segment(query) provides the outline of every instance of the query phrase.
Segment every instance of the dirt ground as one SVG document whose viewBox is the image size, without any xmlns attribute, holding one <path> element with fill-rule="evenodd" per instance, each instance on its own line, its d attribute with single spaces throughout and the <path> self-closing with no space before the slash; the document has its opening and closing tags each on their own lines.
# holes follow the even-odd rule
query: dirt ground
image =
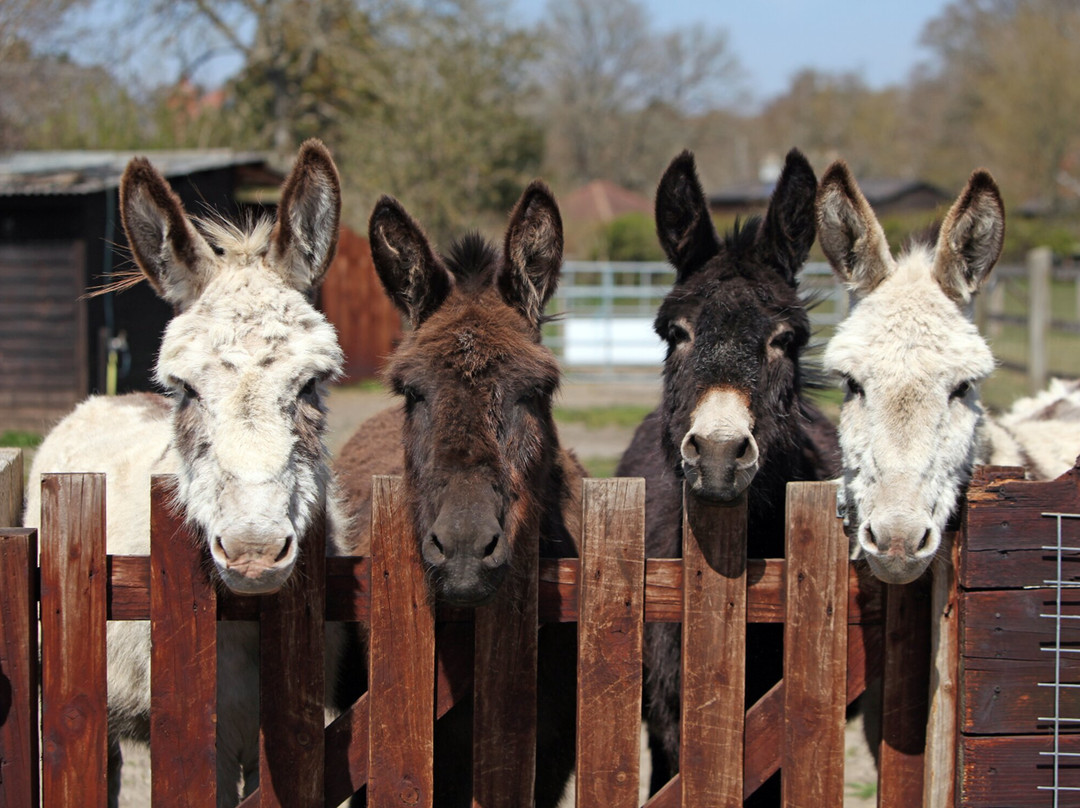
<svg viewBox="0 0 1080 808">
<path fill-rule="evenodd" d="M 328 444 L 332 452 L 336 452 L 365 420 L 386 407 L 395 405 L 398 401 L 387 393 L 359 387 L 344 387 L 332 390 L 329 399 Z M 578 409 L 630 404 L 652 406 L 660 400 L 659 378 L 632 383 L 608 384 L 566 381 L 556 402 L 557 406 Z M 876 774 L 872 760 L 862 735 L 861 718 L 854 718 L 846 727 L 845 792 L 844 808 L 869 808 L 876 805 Z M 579 423 L 559 423 L 560 439 L 563 445 L 573 448 L 582 459 L 617 458 L 629 444 L 634 428 L 613 426 L 589 427 Z M 149 804 L 149 777 L 148 754 L 145 749 L 129 745 L 124 748 L 125 762 L 123 776 L 122 808 L 139 808 Z M 648 759 L 644 734 L 642 740 L 642 783 L 648 783 Z M 560 808 L 573 808 L 572 782 Z M 642 789 L 642 802 L 648 796 Z"/>
</svg>

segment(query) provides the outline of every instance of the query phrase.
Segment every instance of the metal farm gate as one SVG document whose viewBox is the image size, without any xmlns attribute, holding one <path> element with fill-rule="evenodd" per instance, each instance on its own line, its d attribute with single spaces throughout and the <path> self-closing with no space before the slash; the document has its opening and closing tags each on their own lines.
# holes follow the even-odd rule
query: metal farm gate
<svg viewBox="0 0 1080 808">
<path fill-rule="evenodd" d="M 845 708 L 881 670 L 885 676 L 879 805 L 909 807 L 922 801 L 928 658 L 928 597 L 916 586 L 885 590 L 850 564 L 831 483 L 793 483 L 787 495 L 787 560 L 746 560 L 745 507 L 689 506 L 682 559 L 644 559 L 644 485 L 639 479 L 588 480 L 584 485 L 582 558 L 542 559 L 508 583 L 494 604 L 473 611 L 433 611 L 396 478 L 374 478 L 372 557 L 324 559 L 318 546 L 307 547 L 294 574 L 301 583 L 273 596 L 239 599 L 217 591 L 207 577 L 201 549 L 166 505 L 163 479 L 152 487 L 152 553 L 148 558 L 105 555 L 104 501 L 106 481 L 99 475 L 47 475 L 43 482 L 41 542 L 31 529 L 0 530 L 0 806 L 104 806 L 105 800 L 106 722 L 105 627 L 107 620 L 151 620 L 153 638 L 151 744 L 153 805 L 204 807 L 215 802 L 215 629 L 217 620 L 259 620 L 261 627 L 261 788 L 244 806 L 334 806 L 365 785 L 370 806 L 432 806 L 433 723 L 467 693 L 474 697 L 474 805 L 495 808 L 531 806 L 535 750 L 536 627 L 543 622 L 577 622 L 579 631 L 576 803 L 580 808 L 638 806 L 642 634 L 644 621 L 681 621 L 683 628 L 682 770 L 648 806 L 734 806 L 781 767 L 785 805 L 817 808 L 842 805 Z M 345 713 L 324 728 L 322 651 L 325 620 L 365 622 L 370 628 L 369 690 Z M 785 677 L 758 703 L 744 710 L 744 647 L 746 622 L 785 623 Z M 7 465 L 12 492 L 23 475 L 17 458 Z"/>
</svg>

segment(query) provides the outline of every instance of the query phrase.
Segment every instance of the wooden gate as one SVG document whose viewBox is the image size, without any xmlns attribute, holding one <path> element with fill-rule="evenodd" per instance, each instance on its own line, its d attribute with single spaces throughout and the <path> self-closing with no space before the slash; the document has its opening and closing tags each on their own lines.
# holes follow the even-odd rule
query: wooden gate
<svg viewBox="0 0 1080 808">
<path fill-rule="evenodd" d="M 306 551 L 295 574 L 308 584 L 268 597 L 238 598 L 214 591 L 199 547 L 167 508 L 162 479 L 152 482 L 152 555 L 148 558 L 105 555 L 104 480 L 100 475 L 46 475 L 43 484 L 40 572 L 35 531 L 11 529 L 0 532 L 0 805 L 104 806 L 106 620 L 151 620 L 153 642 L 151 742 L 154 805 L 212 805 L 215 785 L 215 620 L 259 620 L 262 646 L 261 788 L 244 806 L 335 805 L 366 784 L 369 806 L 432 805 L 433 722 L 467 693 L 474 692 L 474 804 L 491 808 L 531 805 L 536 712 L 520 694 L 535 692 L 536 625 L 541 621 L 579 624 L 577 802 L 580 808 L 637 806 L 643 621 L 681 621 L 684 628 L 682 770 L 647 806 L 727 806 L 739 802 L 781 766 L 785 806 L 839 806 L 843 800 L 844 711 L 884 660 L 886 709 L 879 805 L 910 807 L 911 777 L 921 790 L 922 754 L 911 741 L 925 725 L 926 680 L 911 675 L 913 649 L 926 648 L 919 589 L 903 588 L 885 613 L 881 587 L 855 574 L 835 508 L 835 488 L 829 483 L 792 484 L 787 497 L 787 561 L 745 559 L 745 507 L 689 507 L 682 559 L 644 559 L 644 485 L 639 479 L 588 480 L 584 488 L 583 557 L 540 560 L 503 601 L 472 611 L 433 612 L 395 477 L 374 479 L 372 557 L 327 559 Z M 323 619 L 366 622 L 371 628 L 370 690 L 324 729 L 322 652 Z M 785 622 L 785 678 L 747 712 L 743 703 L 745 622 Z M 41 774 L 37 764 L 39 680 L 41 699 Z M 41 677 L 37 669 L 40 606 Z M 883 617 L 890 630 L 881 644 Z"/>
</svg>

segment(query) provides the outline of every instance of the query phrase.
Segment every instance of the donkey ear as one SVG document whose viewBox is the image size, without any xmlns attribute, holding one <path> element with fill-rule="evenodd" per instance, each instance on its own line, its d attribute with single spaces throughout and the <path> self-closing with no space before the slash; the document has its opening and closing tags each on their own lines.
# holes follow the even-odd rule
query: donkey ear
<svg viewBox="0 0 1080 808">
<path fill-rule="evenodd" d="M 794 285 L 798 274 L 807 258 L 815 237 L 815 218 L 814 207 L 817 190 L 817 181 L 812 168 L 803 154 L 795 148 L 787 154 L 783 170 L 772 195 L 758 238 L 759 252 L 770 265 L 775 267 L 789 284 Z"/>
<path fill-rule="evenodd" d="M 656 230 L 662 247 L 670 262 L 676 268 L 676 283 L 682 282 L 719 252 L 720 241 L 712 221 L 703 189 L 697 174 L 693 152 L 686 150 L 672 161 L 659 182 L 655 203 Z"/>
<path fill-rule="evenodd" d="M 369 221 L 369 236 L 373 261 L 378 275 L 388 295 L 398 308 L 408 317 L 413 328 L 418 327 L 439 307 L 450 293 L 453 283 L 451 275 L 436 256 L 419 224 L 408 214 L 397 200 L 387 195 L 378 200 Z"/>
<path fill-rule="evenodd" d="M 282 189 L 277 221 L 271 238 L 272 258 L 289 284 L 309 296 L 321 283 L 335 254 L 339 231 L 341 200 L 340 184 L 336 167 L 326 147 L 317 139 L 310 139 L 301 146 L 296 162 Z"/>
<path fill-rule="evenodd" d="M 517 308 L 539 330 L 544 308 L 557 287 L 561 269 L 564 239 L 561 216 L 556 202 L 549 188 L 541 180 L 534 180 L 525 190 L 511 214 L 504 242 L 504 266 L 497 278 L 498 288 L 503 298 L 508 304 Z"/>
<path fill-rule="evenodd" d="M 984 170 L 977 170 L 971 176 L 964 190 L 947 214 L 940 231 L 935 254 L 934 276 L 948 296 L 961 305 L 967 304 L 988 275 L 1001 254 L 1004 235 L 1004 207 L 998 187 L 990 174 Z"/>
<path fill-rule="evenodd" d="M 213 249 L 190 223 L 177 196 L 166 181 L 145 158 L 134 158 L 127 166 L 120 182 L 120 208 L 123 227 L 136 262 L 159 296 L 181 310 L 185 309 L 198 297 L 208 280 L 214 261 Z"/>
<path fill-rule="evenodd" d="M 895 265 L 883 230 L 844 161 L 837 161 L 826 171 L 817 194 L 817 225 L 819 242 L 835 273 L 855 292 L 865 295 L 871 291 L 892 272 Z"/>
</svg>

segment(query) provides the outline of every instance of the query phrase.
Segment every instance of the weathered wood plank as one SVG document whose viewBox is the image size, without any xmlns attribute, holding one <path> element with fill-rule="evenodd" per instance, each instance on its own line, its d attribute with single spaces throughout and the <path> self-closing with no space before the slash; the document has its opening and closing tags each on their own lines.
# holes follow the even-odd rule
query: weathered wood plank
<svg viewBox="0 0 1080 808">
<path fill-rule="evenodd" d="M 0 448 L 0 528 L 11 527 L 16 527 L 22 524 L 23 492 L 23 457 L 21 449 L 13 448 Z"/>
<path fill-rule="evenodd" d="M 0 682 L 0 806 L 35 806 L 39 804 L 40 787 L 38 767 L 38 714 L 37 535 L 35 530 L 3 529 L 0 533 Z"/>
<path fill-rule="evenodd" d="M 925 580 L 914 583 L 887 587 L 882 718 L 882 738 L 879 756 L 879 804 L 885 806 L 919 806 L 923 797 L 924 756 L 929 694 L 929 638 L 930 600 Z"/>
<path fill-rule="evenodd" d="M 476 609 L 475 630 L 473 745 L 473 807 L 532 808 L 535 784 L 538 626 L 538 573 L 539 529 L 532 517 L 520 515 L 523 526 L 514 540 L 515 571 L 504 581 L 493 603 Z"/>
<path fill-rule="evenodd" d="M 1042 515 L 1051 512 L 1078 512 L 1080 508 L 1080 473 L 1073 469 L 1056 480 L 1039 482 L 1019 480 L 997 481 L 969 489 L 967 504 L 967 525 L 960 574 L 960 584 L 967 589 L 1031 586 L 1056 575 L 1056 554 L 1041 549 L 1045 546 L 1053 546 L 1057 540 L 1057 520 Z M 1080 520 L 1062 520 L 1063 541 L 1075 547 L 1080 540 Z M 1080 553 L 1065 553 L 1064 572 L 1066 580 L 1080 580 Z"/>
<path fill-rule="evenodd" d="M 787 617 L 784 636 L 784 715 L 782 787 L 784 805 L 813 807 L 842 804 L 844 793 L 844 726 L 846 699 L 848 546 L 841 520 L 835 515 L 836 485 L 830 482 L 788 484 L 786 500 Z"/>
<path fill-rule="evenodd" d="M 45 474 L 42 479 L 41 572 L 42 721 L 42 803 L 54 808 L 106 805 L 106 779 L 97 773 L 105 772 L 107 752 L 105 502 L 105 480 L 102 474 Z"/>
<path fill-rule="evenodd" d="M 1055 803 L 1051 791 L 1038 790 L 1040 786 L 1051 786 L 1054 781 L 1052 758 L 1039 754 L 1053 751 L 1053 738 L 1046 736 L 999 736 L 995 737 L 961 737 L 960 789 L 957 804 L 966 808 L 999 808 L 1003 806 L 1023 806 L 1027 808 L 1051 808 Z M 1080 787 L 1080 771 L 1070 759 L 1064 759 L 1059 768 L 1059 786 Z M 1080 755 L 1080 735 L 1070 735 L 1060 738 L 1060 751 Z M 1057 804 L 1061 808 L 1080 804 L 1078 792 L 1061 792 Z"/>
<path fill-rule="evenodd" d="M 1044 734 L 1052 731 L 1052 723 L 1037 719 L 1054 715 L 1054 693 L 1052 688 L 1039 686 L 1043 682 L 1054 682 L 1053 654 L 1046 654 L 1049 659 L 1042 662 L 1010 660 L 965 659 L 962 675 L 960 707 L 961 731 L 970 735 Z M 1080 716 L 1080 689 L 1063 687 L 1060 691 L 1060 708 L 1062 716 Z M 1061 670 L 1061 681 L 1071 683 L 1080 682 L 1080 664 L 1075 660 L 1067 660 Z M 1067 733 L 1080 733 L 1080 724 L 1064 724 L 1060 730 Z"/>
<path fill-rule="evenodd" d="M 681 725 L 680 771 L 682 786 L 682 805 L 688 808 L 711 805 L 737 805 L 742 799 L 743 789 L 746 610 L 746 497 L 729 507 L 704 503 L 684 493 L 683 557 L 684 561 L 684 614 L 682 634 Z"/>
<path fill-rule="evenodd" d="M 370 717 L 368 805 L 377 808 L 396 806 L 433 806 L 433 747 L 435 648 L 434 618 L 412 522 L 405 506 L 400 477 L 373 477 L 371 607 L 369 673 Z"/>
<path fill-rule="evenodd" d="M 213 584 L 209 579 L 202 549 L 185 527 L 183 517 L 170 508 L 171 478 L 155 475 L 151 481 L 151 707 L 150 737 L 151 741 L 152 803 L 157 806 L 188 806 L 198 808 L 216 800 L 216 707 L 217 643 L 216 598 Z"/>
<path fill-rule="evenodd" d="M 261 597 L 260 634 L 260 805 L 264 808 L 319 805 L 324 800 L 324 711 L 325 689 L 324 667 L 325 619 L 325 516 L 319 513 L 303 539 L 296 564 L 289 581 L 277 594 Z"/>
<path fill-rule="evenodd" d="M 976 591 L 962 593 L 961 598 L 963 617 L 960 650 L 964 658 L 1047 661 L 1048 653 L 1042 649 L 1050 646 L 1054 638 L 1054 622 L 1041 614 L 1053 614 L 1056 608 L 1056 590 L 1042 589 Z M 1070 619 L 1062 622 L 1062 643 L 1074 647 L 1080 643 L 1080 620 Z M 1080 615 L 1080 600 L 1068 594 L 1062 601 L 1063 614 Z"/>
<path fill-rule="evenodd" d="M 645 485 L 642 479 L 584 480 L 583 505 L 582 580 L 579 594 L 581 611 L 578 634 L 578 669 L 576 797 L 579 808 L 637 808 L 641 738 L 637 730 L 641 721 L 644 576 L 644 517 Z"/>
<path fill-rule="evenodd" d="M 957 749 L 957 708 L 959 673 L 959 599 L 957 569 L 959 547 L 955 536 L 946 534 L 938 555 L 931 564 L 930 641 L 930 697 L 924 765 L 923 808 L 953 808 L 955 800 Z"/>
<path fill-rule="evenodd" d="M 368 777 L 370 725 L 370 701 L 368 693 L 364 693 L 355 703 L 333 721 L 325 730 L 325 794 L 324 805 L 329 808 L 339 805 L 367 783 Z"/>
</svg>

